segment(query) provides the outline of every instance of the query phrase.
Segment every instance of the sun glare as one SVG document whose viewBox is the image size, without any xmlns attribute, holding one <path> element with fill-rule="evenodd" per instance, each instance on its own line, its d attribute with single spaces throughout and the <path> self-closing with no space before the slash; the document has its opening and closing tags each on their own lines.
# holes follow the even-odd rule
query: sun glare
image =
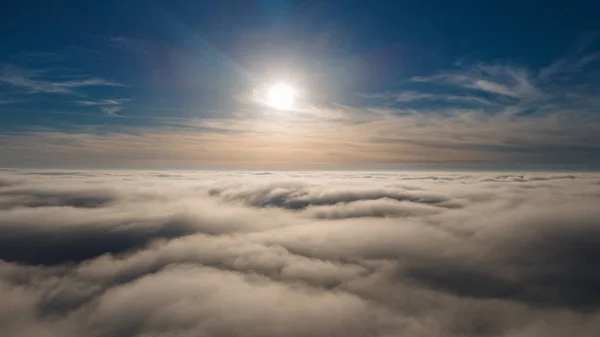
<svg viewBox="0 0 600 337">
<path fill-rule="evenodd" d="M 266 100 L 267 100 L 267 104 L 275 108 L 283 110 L 288 110 L 293 108 L 296 97 L 296 93 L 293 87 L 283 83 L 279 83 L 272 86 L 268 89 Z"/>
</svg>

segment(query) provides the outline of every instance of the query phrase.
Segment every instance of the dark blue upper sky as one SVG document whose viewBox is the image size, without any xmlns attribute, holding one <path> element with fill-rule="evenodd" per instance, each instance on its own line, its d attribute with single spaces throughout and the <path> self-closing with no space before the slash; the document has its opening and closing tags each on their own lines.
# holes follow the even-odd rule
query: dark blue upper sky
<svg viewBox="0 0 600 337">
<path fill-rule="evenodd" d="M 52 1 L 3 1 L 0 17 L 2 40 L 0 47 L 0 129 L 13 135 L 38 129 L 70 133 L 92 126 L 95 131 L 135 133 L 140 127 L 162 128 L 173 125 L 182 126 L 178 118 L 197 121 L 219 119 L 234 120 L 240 111 L 252 110 L 240 96 L 268 82 L 280 78 L 291 79 L 309 93 L 311 105 L 321 107 L 342 106 L 348 109 L 394 108 L 399 116 L 407 109 L 416 109 L 425 116 L 430 110 L 452 108 L 467 109 L 484 99 L 505 107 L 520 107 L 519 114 L 539 114 L 550 106 L 565 106 L 566 100 L 556 92 L 573 91 L 573 95 L 587 95 L 594 85 L 589 77 L 599 69 L 595 63 L 598 41 L 600 3 L 589 1 L 439 1 L 418 0 L 375 1 L 247 0 L 205 1 Z M 506 101 L 524 98 L 527 91 L 530 97 L 553 97 L 541 103 Z M 594 105 L 576 108 L 587 116 L 594 114 Z M 501 110 L 487 108 L 476 110 L 490 116 Z"/>
</svg>

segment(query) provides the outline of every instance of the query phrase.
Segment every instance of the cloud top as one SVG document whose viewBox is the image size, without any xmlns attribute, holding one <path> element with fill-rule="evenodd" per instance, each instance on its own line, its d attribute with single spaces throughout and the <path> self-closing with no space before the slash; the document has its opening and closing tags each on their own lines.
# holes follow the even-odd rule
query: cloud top
<svg viewBox="0 0 600 337">
<path fill-rule="evenodd" d="M 594 264 L 600 257 L 599 175 L 595 174 L 563 174 L 336 172 L 261 172 L 32 171 L 5 170 L 0 175 L 0 333 L 15 336 L 306 336 L 323 335 L 366 336 L 594 336 L 600 326 L 600 277 Z"/>
</svg>

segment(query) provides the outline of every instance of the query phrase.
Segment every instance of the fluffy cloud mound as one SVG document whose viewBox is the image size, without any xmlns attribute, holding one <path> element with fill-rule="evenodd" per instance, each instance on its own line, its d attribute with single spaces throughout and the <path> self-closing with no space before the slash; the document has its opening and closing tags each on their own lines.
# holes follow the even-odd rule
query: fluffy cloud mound
<svg viewBox="0 0 600 337">
<path fill-rule="evenodd" d="M 36 171 L 0 170 L 0 336 L 224 336 L 564 336 L 596 336 L 600 328 L 600 207 L 600 174 L 413 173 L 309 172 L 232 172 Z"/>
</svg>

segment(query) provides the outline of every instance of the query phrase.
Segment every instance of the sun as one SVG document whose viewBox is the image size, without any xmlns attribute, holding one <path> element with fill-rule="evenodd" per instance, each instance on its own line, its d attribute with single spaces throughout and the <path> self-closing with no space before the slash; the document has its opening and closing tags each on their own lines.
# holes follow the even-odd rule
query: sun
<svg viewBox="0 0 600 337">
<path fill-rule="evenodd" d="M 283 110 L 288 110 L 293 108 L 295 103 L 296 97 L 296 90 L 291 86 L 287 84 L 283 83 L 278 83 L 273 85 L 269 88 L 267 92 L 266 103 L 272 107 Z"/>
</svg>

